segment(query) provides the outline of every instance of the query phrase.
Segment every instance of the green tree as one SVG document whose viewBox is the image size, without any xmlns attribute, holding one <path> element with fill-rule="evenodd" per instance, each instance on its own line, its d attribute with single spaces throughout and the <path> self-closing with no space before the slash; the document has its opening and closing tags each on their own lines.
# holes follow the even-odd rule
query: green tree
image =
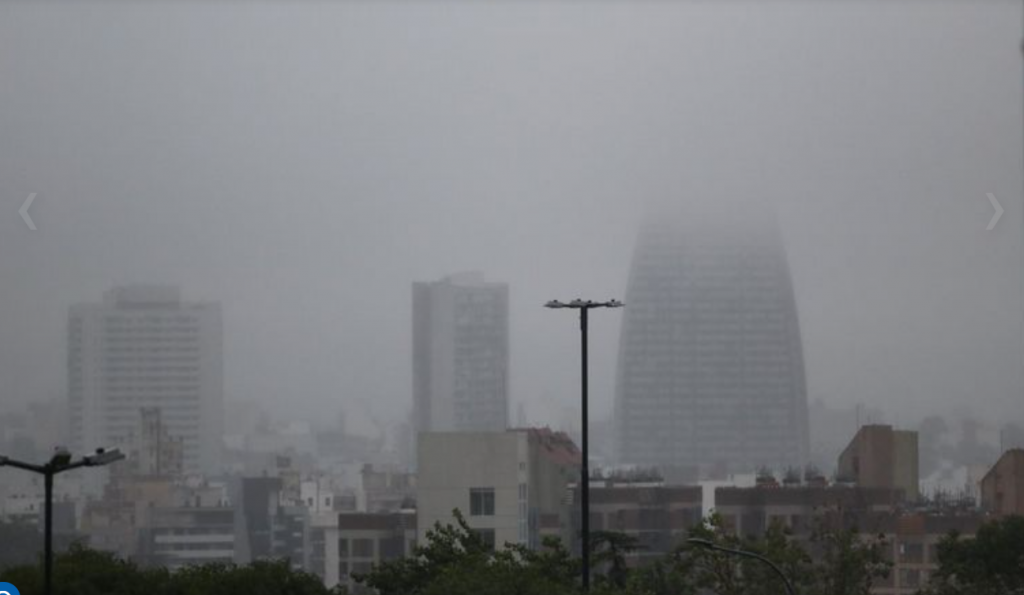
<svg viewBox="0 0 1024 595">
<path fill-rule="evenodd" d="M 534 551 L 515 543 L 496 550 L 487 545 L 468 525 L 458 509 L 454 513 L 456 525 L 442 526 L 438 524 L 427 533 L 425 543 L 417 547 L 411 556 L 377 565 L 369 573 L 354 576 L 357 582 L 373 588 L 383 595 L 574 595 L 577 591 L 576 577 L 580 566 L 557 540 L 547 541 L 541 551 Z"/>
<path fill-rule="evenodd" d="M 779 595 L 785 588 L 781 579 L 770 566 L 759 560 L 741 557 L 690 543 L 684 542 L 669 556 L 632 572 L 627 583 L 626 592 L 632 595 L 693 595 L 706 590 L 720 595 Z M 798 587 L 810 579 L 810 560 L 806 552 L 779 527 L 772 525 L 762 537 L 739 537 L 724 529 L 719 516 L 713 516 L 689 531 L 689 537 L 709 541 L 721 547 L 748 551 L 764 556 L 776 564 Z"/>
<path fill-rule="evenodd" d="M 928 587 L 922 592 L 928 595 L 1024 595 L 1024 516 L 1010 516 L 982 525 L 974 538 L 967 538 L 955 533 L 943 539 L 938 548 L 939 567 Z"/>
<path fill-rule="evenodd" d="M 721 547 L 743 550 L 762 555 L 776 564 L 790 580 L 798 593 L 809 595 L 867 595 L 874 580 L 887 574 L 888 565 L 883 556 L 884 541 L 879 538 L 864 539 L 853 530 L 832 531 L 821 528 L 811 535 L 806 547 L 778 525 L 773 525 L 761 536 L 737 536 L 724 529 L 720 517 L 712 516 L 703 524 L 692 529 L 689 536 L 709 541 Z M 770 566 L 759 560 L 747 558 L 683 542 L 671 555 L 630 573 L 625 592 L 629 595 L 695 595 L 702 592 L 712 592 L 718 595 L 778 595 L 786 592 L 782 580 Z"/>
<path fill-rule="evenodd" d="M 316 576 L 292 569 L 286 561 L 260 561 L 249 565 L 213 564 L 190 567 L 175 573 L 162 568 L 143 568 L 110 554 L 75 545 L 66 552 L 56 556 L 54 570 L 54 595 L 344 595 L 343 589 L 327 590 Z M 0 580 L 15 584 L 23 595 L 37 595 L 42 592 L 42 573 L 39 564 L 29 564 L 9 568 L 0 573 Z"/>
<path fill-rule="evenodd" d="M 637 538 L 623 533 L 608 531 L 594 531 L 590 537 L 590 544 L 592 568 L 598 571 L 594 579 L 595 587 L 605 587 L 613 589 L 622 589 L 626 587 L 630 571 L 627 561 L 627 556 L 641 549 Z"/>
<path fill-rule="evenodd" d="M 43 539 L 38 527 L 26 522 L 14 522 L 0 521 L 0 569 L 22 564 L 30 564 L 43 549 Z"/>
<path fill-rule="evenodd" d="M 150 595 L 165 587 L 168 579 L 168 573 L 163 570 L 142 570 L 133 563 L 118 558 L 112 554 L 89 549 L 77 544 L 71 546 L 67 552 L 57 554 L 54 560 L 53 591 L 55 595 Z M 42 570 L 39 563 L 11 567 L 0 573 L 2 580 L 15 584 L 23 595 L 36 595 L 43 592 Z"/>
<path fill-rule="evenodd" d="M 293 569 L 287 560 L 276 560 L 266 561 L 260 560 L 247 565 L 213 564 L 189 567 L 173 574 L 169 583 L 170 588 L 160 595 L 210 595 L 217 593 L 244 595 L 327 595 L 334 592 L 339 595 L 344 592 L 339 589 L 332 591 L 326 589 L 318 577 L 309 573 Z"/>
<path fill-rule="evenodd" d="M 869 595 L 873 584 L 876 580 L 888 577 L 892 564 L 885 559 L 884 552 L 887 543 L 883 536 L 863 536 L 853 529 L 827 530 L 820 527 L 812 536 L 811 545 L 814 550 L 815 563 L 811 585 L 807 592 L 811 595 Z"/>
</svg>

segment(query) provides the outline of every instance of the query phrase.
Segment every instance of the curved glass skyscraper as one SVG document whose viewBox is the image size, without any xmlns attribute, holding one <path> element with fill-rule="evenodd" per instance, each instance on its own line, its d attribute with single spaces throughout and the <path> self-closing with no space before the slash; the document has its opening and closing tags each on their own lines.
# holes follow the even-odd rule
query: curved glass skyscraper
<svg viewBox="0 0 1024 595">
<path fill-rule="evenodd" d="M 633 257 L 620 344 L 616 413 L 619 453 L 622 463 L 658 467 L 670 475 L 688 477 L 752 471 L 764 466 L 778 470 L 802 466 L 807 460 L 808 438 L 805 375 L 796 304 L 780 233 L 772 217 L 752 217 L 746 212 L 742 222 L 732 219 L 679 221 L 663 219 L 647 223 L 641 231 Z"/>
</svg>

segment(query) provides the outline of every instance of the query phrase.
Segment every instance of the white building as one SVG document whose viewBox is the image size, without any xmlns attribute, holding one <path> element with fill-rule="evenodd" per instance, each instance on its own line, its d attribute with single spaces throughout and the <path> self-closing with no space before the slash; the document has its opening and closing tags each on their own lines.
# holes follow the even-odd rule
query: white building
<svg viewBox="0 0 1024 595">
<path fill-rule="evenodd" d="M 509 353 L 508 285 L 485 282 L 482 275 L 474 273 L 454 276 L 435 282 L 413 283 L 413 330 L 414 424 L 417 431 L 477 431 L 504 430 L 508 423 L 508 383 L 507 376 Z"/>
<path fill-rule="evenodd" d="M 169 435 L 182 440 L 184 472 L 219 471 L 223 429 L 222 322 L 220 304 L 182 302 L 177 288 L 166 286 L 126 286 L 107 291 L 102 303 L 73 305 L 70 311 L 68 331 L 68 393 L 72 445 L 76 452 L 86 452 L 126 441 L 138 424 L 142 408 L 158 408 Z"/>
<path fill-rule="evenodd" d="M 478 532 L 485 541 L 499 547 L 506 543 L 519 543 L 538 548 L 545 536 L 558 536 L 568 547 L 572 538 L 572 502 L 569 486 L 579 478 L 580 452 L 567 435 L 547 429 L 517 429 L 502 432 L 424 433 L 419 434 L 417 492 L 418 533 L 421 542 L 437 522 L 443 525 L 455 524 L 453 510 L 458 509 L 472 529 Z"/>
</svg>

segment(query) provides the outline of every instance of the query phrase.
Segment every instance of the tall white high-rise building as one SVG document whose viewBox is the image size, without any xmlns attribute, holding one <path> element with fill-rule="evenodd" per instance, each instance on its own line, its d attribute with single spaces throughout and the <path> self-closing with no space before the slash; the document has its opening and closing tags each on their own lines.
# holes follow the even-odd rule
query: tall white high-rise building
<svg viewBox="0 0 1024 595">
<path fill-rule="evenodd" d="M 103 302 L 73 305 L 70 311 L 68 330 L 68 393 L 72 445 L 78 453 L 125 442 L 138 426 L 143 409 L 157 409 L 170 437 L 182 439 L 183 471 L 188 472 L 219 472 L 224 422 L 221 308 L 219 304 L 182 302 L 177 287 L 138 285 L 115 288 L 105 293 Z"/>
<path fill-rule="evenodd" d="M 620 457 L 624 463 L 652 466 L 696 476 L 752 471 L 762 466 L 778 469 L 802 466 L 808 459 L 808 429 L 804 364 L 796 303 L 781 235 L 771 215 L 749 208 L 740 212 L 720 213 L 690 212 L 676 218 L 667 215 L 648 223 L 641 231 L 633 259 L 620 345 L 616 416 Z"/>
<path fill-rule="evenodd" d="M 436 282 L 418 282 L 413 284 L 413 364 L 414 422 L 416 431 L 502 431 L 508 426 L 508 384 L 509 340 L 508 285 L 485 281 L 480 273 L 468 273 L 448 277 Z"/>
</svg>

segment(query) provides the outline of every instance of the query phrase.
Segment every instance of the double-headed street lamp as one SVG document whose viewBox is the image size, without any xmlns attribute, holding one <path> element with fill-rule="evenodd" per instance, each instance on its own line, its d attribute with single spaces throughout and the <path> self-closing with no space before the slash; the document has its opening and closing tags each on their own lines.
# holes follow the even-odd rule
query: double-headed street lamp
<svg viewBox="0 0 1024 595">
<path fill-rule="evenodd" d="M 42 465 L 32 464 L 12 459 L 5 456 L 0 456 L 0 467 L 8 466 L 44 475 L 45 512 L 44 549 L 44 595 L 52 595 L 52 560 L 53 556 L 52 525 L 53 477 L 59 473 L 82 467 L 94 467 L 107 465 L 126 458 L 118 449 L 107 450 L 98 448 L 93 454 L 87 455 L 77 460 L 72 460 L 72 454 L 65 448 L 58 448 L 49 462 Z"/>
<path fill-rule="evenodd" d="M 621 308 L 624 304 L 619 301 L 596 302 L 589 300 L 577 299 L 567 303 L 554 300 L 547 302 L 544 307 L 555 309 L 577 309 L 580 313 L 581 345 L 581 410 L 582 414 L 581 437 L 581 464 L 580 483 L 581 503 L 582 579 L 584 591 L 589 591 L 590 579 L 589 481 L 588 448 L 588 311 L 597 308 Z"/>
<path fill-rule="evenodd" d="M 691 538 L 686 540 L 688 543 L 708 549 L 738 556 L 756 559 L 770 566 L 784 582 L 788 595 L 795 595 L 795 591 L 790 581 L 778 565 L 766 557 L 753 552 L 721 546 L 710 540 L 699 538 Z"/>
</svg>

